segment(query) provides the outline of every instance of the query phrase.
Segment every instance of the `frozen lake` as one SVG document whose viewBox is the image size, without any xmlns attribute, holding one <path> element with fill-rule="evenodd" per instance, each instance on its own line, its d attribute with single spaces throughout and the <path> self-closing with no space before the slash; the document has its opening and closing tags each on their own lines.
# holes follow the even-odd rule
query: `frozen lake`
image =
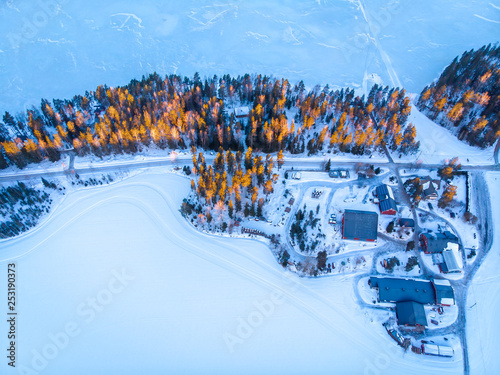
<svg viewBox="0 0 500 375">
<path fill-rule="evenodd" d="M 410 91 L 419 92 L 457 55 L 466 50 L 496 41 L 500 32 L 500 2 L 490 0 L 462 1 L 449 0 L 437 1 L 328 0 L 246 1 L 222 1 L 213 6 L 202 0 L 168 1 L 133 1 L 107 2 L 90 0 L 84 3 L 68 0 L 44 0 L 35 3 L 28 0 L 5 0 L 0 6 L 0 32 L 3 37 L 0 41 L 0 111 L 16 112 L 33 104 L 38 105 L 41 98 L 69 98 L 76 94 L 95 89 L 98 84 L 119 85 L 155 71 L 163 75 L 173 73 L 191 75 L 197 71 L 203 76 L 230 74 L 258 73 L 288 78 L 293 84 L 302 79 L 310 87 L 319 84 L 364 88 L 375 82 L 392 85 L 402 85 Z"/>
<path fill-rule="evenodd" d="M 31 370 L 30 374 L 138 374 L 192 373 L 243 374 L 323 374 L 340 373 L 373 374 L 420 374 L 424 373 L 459 374 L 463 371 L 460 350 L 452 360 L 404 353 L 387 334 L 380 323 L 387 313 L 360 308 L 356 301 L 351 277 L 303 279 L 288 275 L 277 263 L 266 246 L 251 240 L 211 237 L 193 230 L 179 214 L 178 207 L 190 184 L 186 179 L 164 173 L 139 175 L 110 186 L 82 190 L 69 194 L 48 220 L 32 232 L 16 239 L 1 242 L 0 280 L 6 280 L 7 263 L 16 262 L 18 285 L 18 367 Z M 2 374 L 18 374 L 2 363 Z M 0 330 L 7 333 L 7 322 L 2 318 Z M 2 334 L 1 347 L 7 347 L 6 336 Z"/>
</svg>

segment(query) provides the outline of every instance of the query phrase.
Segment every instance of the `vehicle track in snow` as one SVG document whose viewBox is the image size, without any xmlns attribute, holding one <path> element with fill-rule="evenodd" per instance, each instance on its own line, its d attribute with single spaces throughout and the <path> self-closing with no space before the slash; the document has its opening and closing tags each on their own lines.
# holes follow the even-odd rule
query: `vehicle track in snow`
<svg viewBox="0 0 500 375">
<path fill-rule="evenodd" d="M 368 25 L 370 31 L 370 35 L 372 40 L 380 55 L 386 67 L 387 72 L 391 81 L 392 85 L 396 87 L 402 87 L 401 83 L 397 74 L 388 55 L 382 47 L 379 41 L 377 33 L 372 21 L 370 17 L 365 8 L 363 0 L 358 0 L 359 9 Z"/>
<path fill-rule="evenodd" d="M 47 235 L 30 248 L 2 259 L 3 262 L 24 257 L 41 248 L 42 245 L 86 215 L 91 214 L 93 210 L 104 205 L 120 203 L 128 204 L 142 211 L 154 224 L 166 240 L 172 242 L 188 252 L 236 275 L 241 276 L 260 285 L 271 292 L 281 293 L 293 306 L 302 311 L 330 331 L 342 334 L 346 340 L 350 340 L 357 346 L 362 347 L 376 355 L 377 351 L 366 344 L 363 339 L 352 335 L 349 330 L 349 326 L 356 326 L 360 323 L 351 316 L 345 316 L 337 307 L 343 304 L 339 302 L 334 303 L 303 284 L 298 277 L 292 275 L 293 282 L 285 281 L 285 286 L 281 286 L 278 282 L 269 279 L 275 278 L 285 278 L 285 271 L 279 271 L 268 263 L 250 254 L 241 252 L 236 244 L 228 243 L 227 239 L 193 230 L 194 234 L 179 233 L 172 230 L 171 226 L 159 212 L 161 207 L 157 200 L 153 202 L 147 202 L 137 198 L 136 194 L 124 191 L 128 188 L 135 187 L 145 188 L 156 192 L 161 198 L 162 203 L 166 204 L 171 214 L 177 216 L 176 219 L 181 222 L 185 219 L 178 213 L 177 203 L 166 197 L 162 191 L 152 184 L 130 182 L 110 187 L 106 187 L 110 196 L 99 200 L 90 205 L 86 206 L 86 200 L 94 198 L 103 191 L 93 193 L 89 196 L 80 198 L 54 215 L 53 219 L 65 215 L 70 215 L 72 210 L 77 212 L 61 226 Z M 230 260 L 225 256 L 211 252 L 201 245 L 204 237 L 220 243 L 221 247 L 230 248 L 232 252 L 243 258 L 245 262 L 251 262 L 273 276 L 267 279 L 261 274 Z M 316 301 L 337 312 L 338 317 L 345 319 L 344 323 L 337 321 L 321 312 L 310 302 L 298 296 L 300 294 L 311 296 Z M 8 242 L 11 247 L 21 241 L 20 237 Z M 26 237 L 39 235 L 39 231 L 31 233 Z M 46 224 L 40 227 L 40 231 L 47 227 L 50 222 L 46 222 Z M 371 331 L 370 335 L 377 337 L 376 331 Z M 198 237 L 201 241 L 194 241 L 192 237 Z M 243 241 L 249 241 L 246 239 L 237 239 Z M 23 247 L 17 247 L 20 251 Z M 86 207 L 82 210 L 81 205 Z"/>
</svg>

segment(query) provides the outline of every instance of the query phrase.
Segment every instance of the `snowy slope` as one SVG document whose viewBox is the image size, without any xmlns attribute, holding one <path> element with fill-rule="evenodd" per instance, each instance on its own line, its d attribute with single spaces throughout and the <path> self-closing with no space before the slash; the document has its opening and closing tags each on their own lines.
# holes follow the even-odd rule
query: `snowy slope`
<svg viewBox="0 0 500 375">
<path fill-rule="evenodd" d="M 417 140 L 420 141 L 420 147 L 415 159 L 423 161 L 425 163 L 440 163 L 458 156 L 462 164 L 475 164 L 477 165 L 494 163 L 493 154 L 494 147 L 490 147 L 483 150 L 477 147 L 471 146 L 461 141 L 447 129 L 435 123 L 418 110 L 413 104 L 408 121 L 416 125 L 417 136 Z M 403 160 L 411 160 L 415 158 L 413 155 L 403 156 Z"/>
<path fill-rule="evenodd" d="M 14 256 L 18 271 L 19 320 L 18 365 L 31 366 L 34 357 L 41 374 L 138 373 L 298 374 L 357 373 L 418 374 L 427 373 L 458 374 L 463 370 L 459 351 L 453 360 L 419 356 L 402 352 L 389 337 L 380 323 L 387 313 L 369 312 L 356 305 L 352 281 L 348 278 L 301 279 L 287 274 L 275 261 L 267 247 L 255 241 L 212 237 L 193 231 L 178 213 L 178 207 L 189 186 L 187 179 L 167 174 L 142 174 L 115 185 L 71 193 L 56 211 L 52 219 L 31 233 L 16 239 L 1 242 L 0 280 L 6 279 L 6 266 Z M 56 337 L 66 329 L 75 334 L 59 348 L 51 347 L 51 336 Z M 118 282 L 115 273 L 123 270 L 134 278 Z M 96 300 L 99 308 L 91 315 L 92 298 Z M 36 353 L 46 353 L 50 358 L 43 361 Z M 0 330 L 7 330 L 6 322 L 2 319 Z M 3 367 L 2 374 L 16 374 Z M 1 345 L 6 347 L 6 338 L 2 334 Z"/>
<path fill-rule="evenodd" d="M 45 0 L 38 2 L 26 0 L 8 0 L 0 3 L 0 33 L 5 37 L 0 40 L 0 84 L 3 89 L 0 98 L 0 113 L 6 110 L 14 112 L 40 103 L 40 98 L 69 98 L 76 94 L 95 89 L 98 84 L 119 85 L 154 71 L 163 74 L 177 73 L 190 75 L 197 71 L 203 76 L 230 74 L 258 73 L 288 78 L 294 83 L 302 79 L 309 86 L 328 83 L 332 86 L 348 86 L 365 89 L 374 82 L 392 85 L 402 84 L 411 92 L 419 92 L 457 55 L 468 49 L 492 42 L 500 32 L 500 16 L 498 8 L 489 0 L 467 2 L 423 0 L 418 2 L 383 0 L 330 0 L 246 1 L 238 0 L 209 3 L 203 0 L 165 1 L 160 0 L 107 2 L 92 0 L 82 2 L 63 0 Z"/>
</svg>

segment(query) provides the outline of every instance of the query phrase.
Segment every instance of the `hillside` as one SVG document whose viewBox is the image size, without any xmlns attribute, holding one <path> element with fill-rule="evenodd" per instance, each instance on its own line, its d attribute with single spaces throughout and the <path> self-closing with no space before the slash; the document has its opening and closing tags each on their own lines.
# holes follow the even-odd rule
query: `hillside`
<svg viewBox="0 0 500 375">
<path fill-rule="evenodd" d="M 488 45 L 476 50 L 465 52 L 460 58 L 456 57 L 453 61 L 443 72 L 437 81 L 424 88 L 417 102 L 417 107 L 433 120 L 450 130 L 461 139 L 472 145 L 483 148 L 493 145 L 500 135 L 500 47 Z"/>
</svg>

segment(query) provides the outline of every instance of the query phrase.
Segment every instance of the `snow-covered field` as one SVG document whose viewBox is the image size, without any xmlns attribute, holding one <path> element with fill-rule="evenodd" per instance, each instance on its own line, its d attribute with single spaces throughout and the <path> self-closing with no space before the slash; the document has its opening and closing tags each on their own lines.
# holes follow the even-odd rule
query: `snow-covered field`
<svg viewBox="0 0 500 375">
<path fill-rule="evenodd" d="M 291 275 L 278 265 L 267 247 L 256 241 L 209 236 L 195 231 L 181 218 L 178 208 L 189 187 L 188 180 L 172 174 L 143 173 L 112 185 L 70 193 L 56 209 L 51 219 L 33 231 L 18 238 L 1 242 L 0 280 L 5 280 L 7 264 L 15 261 L 18 277 L 18 366 L 26 366 L 40 374 L 139 373 L 267 373 L 271 374 L 316 373 L 427 373 L 458 374 L 462 371 L 461 354 L 450 360 L 403 353 L 386 333 L 381 323 L 387 314 L 365 311 L 357 305 L 350 277 L 303 279 Z M 0 329 L 6 333 L 8 324 L 3 318 Z M 13 374 L 18 372 L 2 367 L 2 374 Z M 6 337 L 2 334 L 1 345 L 6 348 Z"/>
<path fill-rule="evenodd" d="M 471 374 L 479 374 L 498 373 L 500 369 L 500 358 L 492 348 L 497 348 L 500 344 L 500 329 L 496 321 L 496 315 L 500 308 L 500 276 L 498 270 L 500 266 L 500 241 L 498 237 L 500 230 L 500 213 L 498 209 L 500 202 L 500 173 L 496 172 L 486 173 L 486 179 L 490 192 L 491 203 L 494 229 L 494 238 L 491 250 L 475 276 L 469 288 L 467 299 L 467 325 L 466 329 L 468 342 Z"/>
<path fill-rule="evenodd" d="M 40 98 L 68 98 L 102 84 L 114 86 L 156 71 L 161 74 L 177 73 L 190 75 L 197 71 L 203 76 L 230 74 L 258 73 L 288 78 L 293 83 L 302 80 L 310 87 L 319 84 L 354 87 L 363 90 L 373 83 L 402 85 L 411 92 L 420 92 L 426 84 L 430 83 L 453 58 L 466 50 L 497 41 L 491 38 L 500 34 L 500 16 L 497 3 L 487 0 L 467 2 L 423 0 L 418 2 L 377 0 L 333 0 L 246 1 L 238 0 L 215 2 L 200 0 L 172 1 L 166 2 L 161 0 L 106 2 L 90 0 L 84 3 L 68 0 L 6 0 L 0 4 L 0 32 L 4 36 L 0 41 L 0 85 L 4 88 L 0 101 L 0 112 L 7 110 L 14 112 L 41 102 Z"/>
</svg>

